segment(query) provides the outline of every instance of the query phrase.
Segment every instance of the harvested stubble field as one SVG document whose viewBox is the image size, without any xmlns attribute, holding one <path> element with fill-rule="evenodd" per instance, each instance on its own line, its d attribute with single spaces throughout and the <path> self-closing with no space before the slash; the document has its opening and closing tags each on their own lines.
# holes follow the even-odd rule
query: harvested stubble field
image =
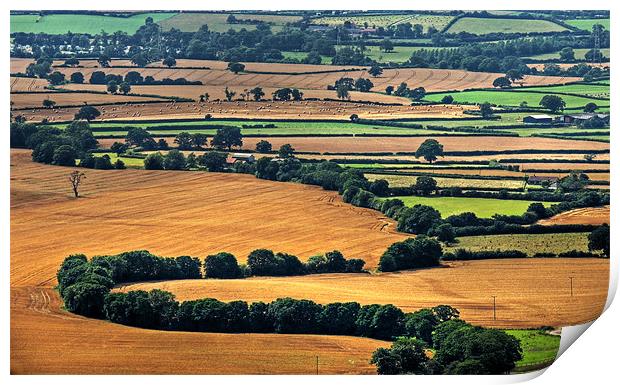
<svg viewBox="0 0 620 385">
<path fill-rule="evenodd" d="M 275 149 L 288 142 L 298 151 L 311 152 L 350 153 L 381 152 L 415 152 L 421 143 L 432 136 L 427 137 L 332 137 L 281 137 L 269 139 Z M 604 150 L 609 149 L 609 143 L 594 142 L 533 137 L 508 137 L 486 136 L 453 137 L 445 136 L 443 137 L 435 137 L 444 147 L 444 151 L 493 151 L 538 149 L 555 150 L 571 149 L 590 150 Z M 256 143 L 262 138 L 245 138 L 244 143 L 244 149 L 254 149 Z"/>
<path fill-rule="evenodd" d="M 225 95 L 224 88 L 220 86 L 187 85 L 145 86 L 135 85 L 131 87 L 131 93 L 174 97 L 189 98 L 198 101 L 201 95 L 208 93 L 211 100 L 225 100 Z M 350 94 L 351 100 L 381 103 L 395 103 L 403 105 L 408 105 L 412 102 L 407 98 L 372 92 L 362 92 L 352 91 Z M 303 94 L 304 98 L 333 99 L 337 99 L 336 91 L 329 90 L 305 89 L 300 89 Z M 62 87 L 63 89 L 76 90 L 83 90 L 106 91 L 107 85 L 77 84 L 67 84 Z M 230 90 L 236 92 L 235 99 L 240 98 L 242 93 L 248 94 L 247 99 L 253 99 L 248 93 L 248 87 L 243 87 L 229 87 Z M 276 88 L 263 87 L 265 98 L 272 98 L 272 95 Z"/>
<path fill-rule="evenodd" d="M 588 251 L 588 232 L 580 233 L 534 234 L 508 234 L 488 236 L 477 236 L 459 237 L 458 242 L 445 248 L 450 251 L 462 248 L 479 251 L 512 250 L 519 250 L 531 256 L 537 253 L 552 253 L 557 254 L 570 250 Z"/>
<path fill-rule="evenodd" d="M 10 77 L 10 92 L 41 92 L 48 91 L 44 88 L 49 85 L 49 82 L 45 79 L 28 78 L 18 77 Z"/>
<path fill-rule="evenodd" d="M 455 33 L 466 32 L 480 35 L 494 33 L 525 33 L 548 32 L 558 32 L 565 31 L 568 29 L 549 20 L 525 19 L 514 19 L 465 17 L 456 21 L 446 32 L 449 33 Z"/>
<path fill-rule="evenodd" d="M 438 187 L 442 188 L 459 187 L 464 189 L 473 188 L 492 188 L 494 189 L 501 188 L 509 189 L 524 188 L 524 182 L 519 180 L 485 179 L 466 179 L 452 178 L 434 177 Z M 386 179 L 391 187 L 409 187 L 416 183 L 417 176 L 389 174 L 383 174 L 363 173 L 371 181 L 379 179 Z"/>
<path fill-rule="evenodd" d="M 206 103 L 190 102 L 169 102 L 126 105 L 111 105 L 99 108 L 102 114 L 97 120 L 124 120 L 131 119 L 136 121 L 154 119 L 203 119 L 207 113 L 216 118 L 295 119 L 314 120 L 336 119 L 340 120 L 349 119 L 352 114 L 358 114 L 360 118 L 378 119 L 415 118 L 462 117 L 464 112 L 474 106 L 439 105 L 423 106 L 389 106 L 349 102 L 327 101 L 291 101 L 285 102 L 277 101 L 251 102 L 237 101 L 231 102 L 211 101 Z M 20 112 L 30 121 L 40 121 L 46 117 L 50 122 L 71 121 L 80 108 L 57 108 L 52 111 L 42 108 Z"/>
<path fill-rule="evenodd" d="M 56 271 L 63 258 L 71 253 L 82 252 L 92 255 L 146 248 L 161 255 L 191 255 L 202 256 L 227 249 L 242 258 L 253 249 L 263 247 L 294 253 L 303 257 L 338 248 L 348 256 L 366 258 L 372 267 L 380 254 L 390 243 L 405 237 L 392 232 L 393 222 L 374 211 L 353 207 L 342 203 L 336 193 L 327 193 L 315 187 L 257 180 L 253 176 L 180 172 L 151 172 L 134 170 L 110 171 L 87 170 L 81 199 L 71 199 L 67 175 L 71 169 L 31 163 L 29 151 L 12 150 L 11 162 L 11 372 L 16 373 L 287 373 L 313 374 L 315 356 L 320 355 L 320 373 L 375 373 L 368 360 L 373 350 L 388 343 L 361 338 L 329 336 L 247 335 L 177 333 L 142 330 L 79 317 L 62 311 L 58 295 L 53 289 Z M 45 325 L 47 333 L 41 334 L 41 325 Z"/>
<path fill-rule="evenodd" d="M 131 328 L 72 315 L 62 310 L 59 297 L 53 289 L 56 271 L 63 258 L 70 253 L 83 252 L 91 256 L 144 248 L 161 255 L 203 255 L 227 249 L 243 259 L 249 250 L 260 247 L 291 252 L 303 257 L 335 248 L 341 249 L 347 256 L 367 258 L 371 267 L 387 245 L 405 236 L 392 232 L 393 223 L 376 212 L 343 204 L 335 193 L 327 193 L 316 187 L 263 181 L 244 175 L 127 170 L 119 171 L 87 170 L 80 200 L 72 200 L 66 176 L 71 169 L 31 163 L 29 151 L 13 150 L 11 158 L 11 373 L 313 373 L 315 356 L 319 355 L 319 373 L 375 373 L 367 361 L 373 350 L 388 343 L 361 338 L 332 336 L 190 333 L 166 332 Z M 579 303 L 563 301 L 559 286 L 566 268 L 544 267 L 549 261 L 527 261 L 521 277 L 534 285 L 524 292 L 521 282 L 501 278 L 506 295 L 497 309 L 505 312 L 496 326 L 522 327 L 533 322 L 578 323 L 595 317 L 600 312 L 607 290 L 595 276 L 606 276 L 606 261 L 589 260 L 577 261 L 582 291 Z M 411 276 L 423 279 L 413 286 L 424 289 L 445 283 L 444 289 L 407 306 L 428 306 L 453 300 L 473 322 L 488 322 L 492 304 L 485 302 L 486 290 L 477 277 L 498 274 L 507 270 L 482 264 L 458 263 L 449 268 L 390 275 L 395 279 Z M 368 275 L 348 276 L 331 282 L 361 288 L 355 280 L 386 279 Z M 365 301 L 386 303 L 388 297 L 374 295 Z M 444 272 L 453 274 L 453 283 L 435 276 Z M 545 306 L 532 304 L 528 296 L 545 300 Z M 540 318 L 541 310 L 556 314 L 558 318 Z M 465 291 L 457 294 L 450 289 L 457 281 Z M 355 295 L 344 294 L 342 300 L 356 300 Z M 397 284 L 402 289 L 407 287 L 407 298 L 411 298 L 409 285 Z M 361 289 L 360 297 L 373 291 Z M 301 286 L 284 283 L 289 289 Z M 329 289 L 331 296 L 342 291 Z M 544 279 L 534 279 L 537 274 L 544 274 Z M 41 333 L 41 325 L 45 325 L 47 333 Z M 487 281 L 493 288 L 498 282 Z M 320 281 L 330 277 L 316 276 Z"/>
<path fill-rule="evenodd" d="M 368 361 L 373 351 L 379 347 L 387 347 L 390 343 L 364 338 L 341 336 L 256 334 L 235 334 L 168 332 L 135 328 L 77 316 L 62 310 L 62 304 L 57 292 L 48 286 L 11 287 L 11 374 L 314 374 L 316 370 L 316 356 L 319 356 L 319 373 L 324 374 L 375 374 L 376 370 Z"/>
<path fill-rule="evenodd" d="M 603 206 L 605 207 L 583 208 L 576 209 L 559 214 L 550 218 L 539 221 L 538 223 L 544 225 L 569 224 L 585 224 L 600 225 L 605 223 L 610 224 L 610 206 Z"/>
<path fill-rule="evenodd" d="M 38 108 L 42 107 L 42 102 L 47 99 L 54 101 L 58 107 L 65 106 L 71 106 L 82 105 L 83 103 L 94 104 L 103 104 L 128 102 L 161 101 L 161 98 L 155 98 L 140 96 L 136 96 L 105 94 L 83 93 L 70 93 L 66 92 L 48 93 L 35 92 L 33 93 L 26 93 L 10 94 L 10 100 L 14 103 L 13 108 Z M 56 109 L 47 112 L 54 116 Z"/>
<path fill-rule="evenodd" d="M 569 162 L 577 160 L 583 160 L 583 154 L 529 154 L 519 153 L 517 154 L 489 155 L 447 156 L 439 158 L 442 161 L 447 161 L 455 163 L 471 161 L 488 161 L 491 159 L 497 160 L 506 159 L 534 159 L 539 160 L 546 159 L 564 161 Z M 372 159 L 378 162 L 386 160 L 406 160 L 422 162 L 421 158 L 416 158 L 411 155 L 404 156 L 404 155 L 338 155 L 299 155 L 300 158 L 313 159 L 347 159 L 351 160 L 368 159 Z M 596 159 L 605 160 L 609 160 L 610 153 L 597 154 Z M 530 165 L 528 163 L 502 162 L 508 164 Z M 565 162 L 560 163 L 548 163 L 551 169 L 556 164 L 560 165 Z"/>
<path fill-rule="evenodd" d="M 68 78 L 74 72 L 82 72 L 87 82 L 92 72 L 99 71 L 125 76 L 129 71 L 139 71 L 143 77 L 150 76 L 157 80 L 165 78 L 185 78 L 191 81 L 201 81 L 205 86 L 226 87 L 241 89 L 257 86 L 268 88 L 294 87 L 301 89 L 311 89 L 324 90 L 342 77 L 349 77 L 355 79 L 361 77 L 370 78 L 374 85 L 373 90 L 382 92 L 388 85 L 398 86 L 401 82 L 417 87 L 423 87 L 428 91 L 437 91 L 460 90 L 475 88 L 491 88 L 494 80 L 503 74 L 498 73 L 472 72 L 461 70 L 413 68 L 386 69 L 380 77 L 370 77 L 366 67 L 268 63 L 247 63 L 246 71 L 236 75 L 226 69 L 227 62 L 204 60 L 181 61 L 180 67 L 170 68 L 151 68 L 155 66 L 161 67 L 161 63 L 152 63 L 151 67 L 113 68 L 116 65 L 128 66 L 127 60 L 111 61 L 111 68 L 99 68 L 95 61 L 80 62 L 81 68 L 54 67 Z M 580 80 L 580 78 L 572 77 L 534 76 L 526 75 L 522 81 L 525 86 L 560 84 Z M 28 62 L 20 59 L 19 63 L 12 64 L 15 69 L 27 66 Z M 182 68 L 191 64 L 194 67 L 208 67 L 208 69 Z M 327 70 L 338 72 L 316 73 L 307 73 Z M 345 72 L 344 69 L 357 69 Z"/>
<path fill-rule="evenodd" d="M 233 280 L 185 280 L 161 282 L 150 282 L 124 286 L 123 290 L 159 288 L 173 292 L 179 300 L 185 300 L 209 297 L 224 300 L 268 301 L 281 297 L 306 298 L 321 303 L 355 301 L 364 304 L 378 303 L 396 305 L 408 311 L 445 304 L 458 308 L 465 320 L 480 325 L 505 328 L 525 328 L 547 326 L 562 326 L 584 323 L 599 316 L 606 301 L 609 271 L 609 260 L 593 259 L 512 259 L 504 260 L 465 261 L 446 263 L 446 267 L 396 273 L 366 274 L 332 274 L 295 277 L 261 277 Z M 493 321 L 493 302 L 491 295 L 497 295 L 497 320 Z M 571 298 L 569 276 L 574 275 L 574 294 Z"/>
</svg>

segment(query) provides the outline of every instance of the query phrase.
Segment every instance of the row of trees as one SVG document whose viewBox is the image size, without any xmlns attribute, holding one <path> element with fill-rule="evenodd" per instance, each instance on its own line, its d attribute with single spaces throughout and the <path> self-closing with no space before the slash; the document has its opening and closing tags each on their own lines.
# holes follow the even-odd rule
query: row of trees
<svg viewBox="0 0 620 385">
<path fill-rule="evenodd" d="M 251 276 L 285 276 L 330 273 L 359 273 L 363 271 L 364 261 L 360 259 L 345 259 L 341 252 L 337 250 L 331 251 L 324 254 L 310 257 L 307 262 L 303 263 L 296 256 L 285 253 L 276 253 L 267 249 L 258 249 L 251 252 L 248 256 L 246 265 L 239 265 L 234 255 L 224 252 L 208 256 L 205 260 L 205 278 L 239 278 Z"/>
<path fill-rule="evenodd" d="M 82 255 L 71 255 L 64 260 L 57 274 L 58 288 L 67 309 L 74 313 L 127 325 L 152 329 L 236 333 L 247 332 L 351 335 L 398 341 L 389 349 L 378 349 L 370 361 L 377 365 L 379 374 L 393 374 L 410 371 L 411 366 L 429 368 L 438 373 L 443 371 L 443 367 L 452 367 L 465 359 L 472 368 L 471 359 L 480 360 L 474 367 L 481 367 L 488 373 L 500 373 L 512 369 L 521 356 L 519 342 L 500 331 L 478 335 L 480 341 L 489 341 L 471 352 L 459 348 L 454 339 L 469 341 L 462 333 L 482 333 L 485 329 L 472 327 L 459 319 L 459 311 L 449 306 L 443 305 L 407 314 L 393 305 L 361 305 L 354 302 L 321 305 L 309 300 L 297 300 L 290 298 L 280 298 L 269 303 L 236 301 L 227 303 L 212 299 L 200 299 L 179 303 L 171 293 L 162 290 L 118 292 L 110 293 L 111 288 L 118 283 L 170 277 L 199 278 L 199 260 L 186 257 L 161 259 L 143 251 L 119 254 L 113 257 L 96 257 L 89 261 Z M 408 354 L 405 358 L 400 347 L 404 341 L 398 337 L 406 337 L 415 345 L 417 365 Z M 430 365 L 423 349 L 436 348 L 437 365 Z M 485 358 L 490 355 L 495 359 Z"/>
</svg>

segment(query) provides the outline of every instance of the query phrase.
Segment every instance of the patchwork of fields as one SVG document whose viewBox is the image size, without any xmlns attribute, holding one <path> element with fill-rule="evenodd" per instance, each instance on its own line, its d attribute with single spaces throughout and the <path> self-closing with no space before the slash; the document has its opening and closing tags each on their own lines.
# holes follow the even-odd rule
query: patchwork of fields
<svg viewBox="0 0 620 385">
<path fill-rule="evenodd" d="M 600 316 L 607 297 L 610 264 L 604 246 L 592 248 L 592 227 L 610 223 L 610 127 L 606 116 L 583 123 L 525 124 L 525 116 L 581 114 L 587 104 L 595 103 L 599 114 L 611 109 L 609 70 L 581 70 L 591 44 L 589 30 L 602 23 L 602 54 L 609 59 L 609 13 L 582 11 L 574 16 L 544 11 L 491 11 L 487 14 L 456 11 L 241 11 L 93 12 L 86 14 L 43 11 L 10 15 L 11 55 L 10 66 L 11 148 L 10 218 L 11 374 L 376 374 L 379 367 L 369 362 L 376 348 L 390 348 L 390 341 L 338 335 L 256 333 L 253 324 L 243 334 L 152 330 L 111 322 L 75 315 L 57 291 L 57 271 L 64 258 L 72 254 L 109 255 L 131 250 L 147 250 L 162 257 L 191 256 L 201 259 L 221 251 L 234 254 L 247 278 L 152 281 L 118 284 L 113 291 L 163 289 L 181 301 L 212 297 L 221 301 L 270 301 L 284 297 L 326 303 L 392 304 L 407 312 L 439 305 L 451 305 L 471 324 L 504 330 L 519 340 L 524 353 L 513 372 L 525 372 L 550 365 L 559 349 L 559 337 L 545 330 L 589 322 Z M 291 276 L 260 276 L 248 260 L 251 251 L 262 248 L 297 256 L 304 265 Z M 518 71 L 545 74 L 545 63 L 559 61 L 563 45 L 574 47 L 576 61 L 559 63 L 559 76 L 525 75 L 508 89 L 493 88 L 493 82 L 518 67 Z M 389 245 L 427 233 L 441 248 L 438 267 L 424 268 L 419 252 Z M 363 274 L 349 265 L 334 270 L 312 267 L 316 257 L 334 249 L 365 262 Z M 134 71 L 153 80 L 132 82 L 128 95 L 107 92 L 109 79 L 90 84 L 92 74 L 125 75 Z M 90 137 L 69 124 L 86 104 L 101 113 L 88 124 L 99 148 L 89 146 Z M 432 206 L 442 218 L 415 218 L 414 210 L 381 205 L 388 198 L 401 199 L 406 207 Z M 371 80 L 370 92 L 347 91 L 334 87 L 343 78 Z M 434 178 L 438 192 L 421 197 L 411 188 L 422 175 Z M 554 113 L 538 105 L 545 94 L 561 97 L 567 108 Z M 78 199 L 74 198 L 67 176 L 75 169 L 85 173 Z M 274 100 L 274 92 L 286 88 L 302 91 L 302 100 Z M 446 217 L 467 212 L 491 221 L 462 218 L 462 225 Z M 79 71 L 85 82 L 58 81 L 55 70 L 67 78 Z M 574 250 L 579 258 L 540 257 L 539 253 L 560 254 Z M 536 201 L 551 209 L 546 211 L 524 212 Z M 135 52 L 150 56 L 149 63 L 137 67 Z M 112 56 L 108 67 L 96 60 L 101 51 Z M 423 148 L 436 139 L 445 154 Z M 236 74 L 227 68 L 235 60 L 246 66 Z M 250 89 L 260 87 L 265 95 L 254 102 Z M 528 258 L 502 259 L 516 250 L 527 254 Z M 482 116 L 484 102 L 493 104 L 492 113 Z M 327 160 L 336 162 L 315 168 L 308 163 Z M 164 66 L 166 54 L 174 56 L 177 63 Z M 145 128 L 132 133 L 145 138 L 126 138 L 131 128 Z M 382 73 L 370 76 L 374 63 L 382 67 Z M 80 62 L 70 65 L 64 61 L 75 54 Z M 511 54 L 539 72 L 526 70 Z M 547 234 L 502 234 L 508 232 L 551 232 Z M 417 98 L 413 89 L 425 89 L 425 96 Z M 497 68 L 497 72 L 458 70 Z M 315 325 L 310 333 L 328 330 Z M 569 184 L 565 178 L 583 173 Z"/>
</svg>

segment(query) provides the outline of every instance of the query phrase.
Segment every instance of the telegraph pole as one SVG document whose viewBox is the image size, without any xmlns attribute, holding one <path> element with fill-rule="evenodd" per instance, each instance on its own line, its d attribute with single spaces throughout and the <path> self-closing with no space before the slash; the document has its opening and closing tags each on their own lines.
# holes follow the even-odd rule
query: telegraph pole
<svg viewBox="0 0 620 385">
<path fill-rule="evenodd" d="M 496 296 L 494 295 L 492 296 L 493 300 L 493 319 L 495 322 L 496 318 Z"/>
<path fill-rule="evenodd" d="M 319 375 L 319 357 L 317 354 L 316 359 L 316 375 Z"/>
<path fill-rule="evenodd" d="M 569 277 L 570 281 L 570 296 L 573 297 L 573 281 L 574 277 L 572 276 Z"/>
</svg>

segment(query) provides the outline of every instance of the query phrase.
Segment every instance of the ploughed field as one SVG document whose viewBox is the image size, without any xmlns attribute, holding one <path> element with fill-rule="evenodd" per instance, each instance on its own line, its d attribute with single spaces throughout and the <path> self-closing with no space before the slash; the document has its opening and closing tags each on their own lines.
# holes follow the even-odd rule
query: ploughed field
<svg viewBox="0 0 620 385">
<path fill-rule="evenodd" d="M 157 288 L 173 292 L 179 300 L 206 298 L 216 298 L 223 301 L 242 300 L 249 301 L 269 301 L 282 297 L 313 300 L 320 303 L 356 301 L 362 304 L 393 304 L 408 312 L 441 304 L 447 304 L 460 309 L 462 318 L 473 323 L 490 327 L 515 328 L 531 328 L 545 326 L 562 326 L 585 323 L 598 317 L 602 311 L 607 296 L 609 261 L 605 259 L 513 259 L 509 260 L 464 261 L 444 263 L 445 267 L 395 273 L 367 274 L 330 274 L 293 277 L 257 277 L 245 279 L 227 280 L 206 279 L 140 283 L 122 286 L 121 290 L 148 290 Z M 497 296 L 497 320 L 493 321 L 493 295 Z M 570 276 L 574 276 L 574 297 L 570 296 Z"/>
</svg>

